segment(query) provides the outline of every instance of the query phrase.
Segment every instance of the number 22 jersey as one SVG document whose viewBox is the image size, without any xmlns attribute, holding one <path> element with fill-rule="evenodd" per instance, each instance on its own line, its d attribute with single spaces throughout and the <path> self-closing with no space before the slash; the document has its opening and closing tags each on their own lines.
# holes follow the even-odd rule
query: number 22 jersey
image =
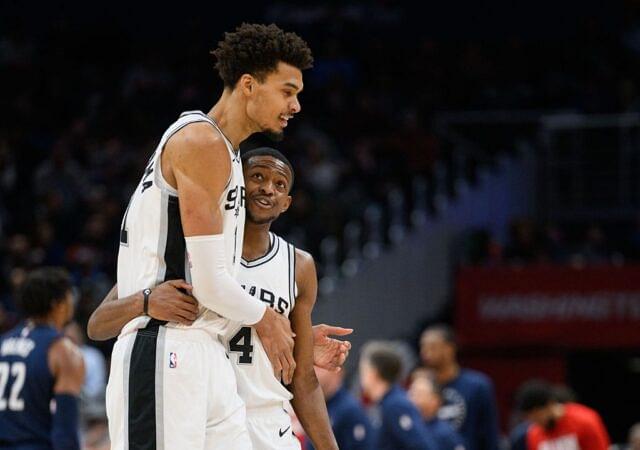
<svg viewBox="0 0 640 450">
<path fill-rule="evenodd" d="M 62 337 L 61 333 L 49 326 L 32 324 L 26 321 L 0 337 L 0 448 L 30 444 L 34 447 L 50 448 L 51 442 L 52 417 L 50 404 L 54 396 L 53 389 L 55 381 L 48 366 L 48 351 L 52 344 Z"/>
</svg>

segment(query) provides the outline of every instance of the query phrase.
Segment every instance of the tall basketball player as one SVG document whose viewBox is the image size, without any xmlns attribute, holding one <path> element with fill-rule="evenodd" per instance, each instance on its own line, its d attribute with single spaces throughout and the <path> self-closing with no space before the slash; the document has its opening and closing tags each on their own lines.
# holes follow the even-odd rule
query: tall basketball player
<svg viewBox="0 0 640 450">
<path fill-rule="evenodd" d="M 230 320 L 255 327 L 278 377 L 288 384 L 294 371 L 293 336 L 288 320 L 242 289 L 236 278 L 242 252 L 245 204 L 245 190 L 238 145 L 252 133 L 259 132 L 281 135 L 288 122 L 300 109 L 298 95 L 302 88 L 302 71 L 312 65 L 311 53 L 303 39 L 274 26 L 244 24 L 227 35 L 214 52 L 224 89 L 219 100 L 207 114 L 197 111 L 183 113 L 164 133 L 127 208 L 122 222 L 118 263 L 118 297 L 125 297 L 144 288 L 143 311 L 147 315 L 149 290 L 164 280 L 182 278 L 189 280 L 200 305 L 196 318 L 190 326 L 160 321 L 146 316 L 136 317 L 124 327 L 114 347 L 107 393 L 107 410 L 112 449 L 251 449 L 245 424 L 245 410 L 238 394 L 233 370 L 218 337 L 227 327 Z"/>
<path fill-rule="evenodd" d="M 239 393 L 246 405 L 248 428 L 254 450 L 299 449 L 299 442 L 292 436 L 290 418 L 284 410 L 285 403 L 290 400 L 307 433 L 318 449 L 334 449 L 336 445 L 329 423 L 323 396 L 313 369 L 314 364 L 333 370 L 344 361 L 348 348 L 324 344 L 327 331 L 345 335 L 351 330 L 324 326 L 311 327 L 311 312 L 316 299 L 317 283 L 313 258 L 269 231 L 271 224 L 289 207 L 291 200 L 289 194 L 294 178 L 293 170 L 287 159 L 278 151 L 268 148 L 260 148 L 246 153 L 243 157 L 247 194 L 247 218 L 244 231 L 245 235 L 239 279 L 245 290 L 284 316 L 289 317 L 296 335 L 294 352 L 297 364 L 291 387 L 292 395 L 274 376 L 272 367 L 255 329 L 236 322 L 230 323 L 222 338 L 235 371 Z M 125 306 L 128 299 L 116 300 L 115 292 L 111 292 L 92 316 L 89 327 L 95 337 L 105 339 L 118 334 L 128 314 L 138 314 Z M 183 280 L 162 283 L 153 293 L 164 299 L 153 303 L 172 304 L 171 308 L 157 312 L 185 322 L 179 303 L 193 300 L 176 290 L 175 286 L 190 287 Z"/>
</svg>

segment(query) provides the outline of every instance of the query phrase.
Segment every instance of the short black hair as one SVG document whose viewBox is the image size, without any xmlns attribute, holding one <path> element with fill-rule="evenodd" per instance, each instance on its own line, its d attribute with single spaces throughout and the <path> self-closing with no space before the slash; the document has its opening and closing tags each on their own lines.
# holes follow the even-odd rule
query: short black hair
<svg viewBox="0 0 640 450">
<path fill-rule="evenodd" d="M 446 324 L 439 323 L 427 327 L 423 333 L 430 332 L 438 332 L 446 342 L 450 344 L 455 346 L 457 345 L 455 332 L 453 330 L 450 326 Z"/>
<path fill-rule="evenodd" d="M 225 33 L 224 39 L 218 43 L 218 47 L 211 52 L 217 60 L 215 66 L 225 86 L 233 89 L 240 78 L 244 74 L 251 74 L 262 82 L 267 74 L 276 70 L 279 62 L 283 62 L 302 70 L 312 67 L 313 59 L 310 49 L 305 41 L 293 32 L 285 32 L 274 24 L 267 25 L 242 23 L 234 32 Z"/>
<path fill-rule="evenodd" d="M 383 380 L 391 384 L 395 383 L 398 381 L 402 371 L 402 360 L 396 349 L 391 343 L 379 341 L 380 342 L 373 341 L 364 346 L 362 356 L 376 371 Z"/>
<path fill-rule="evenodd" d="M 527 413 L 539 408 L 545 407 L 550 403 L 556 401 L 553 387 L 546 381 L 534 379 L 535 380 L 530 380 L 521 385 L 516 394 L 516 405 L 519 411 Z"/>
<path fill-rule="evenodd" d="M 25 316 L 31 318 L 43 317 L 50 313 L 53 307 L 64 299 L 72 287 L 71 279 L 67 271 L 58 267 L 43 267 L 35 270 L 29 273 L 20 290 L 20 299 L 19 303 Z"/>
<path fill-rule="evenodd" d="M 291 173 L 292 178 L 290 181 L 289 191 L 291 191 L 294 183 L 295 177 L 295 172 L 293 166 L 290 162 L 281 152 L 276 149 L 269 147 L 259 147 L 246 152 L 242 152 L 241 156 L 243 165 L 247 162 L 253 157 L 260 156 L 270 156 L 282 162 L 287 165 Z"/>
</svg>

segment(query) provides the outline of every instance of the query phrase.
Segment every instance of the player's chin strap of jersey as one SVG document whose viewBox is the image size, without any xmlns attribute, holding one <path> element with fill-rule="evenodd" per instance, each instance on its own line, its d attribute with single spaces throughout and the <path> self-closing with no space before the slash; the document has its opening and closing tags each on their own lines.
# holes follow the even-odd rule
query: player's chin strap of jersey
<svg viewBox="0 0 640 450">
<path fill-rule="evenodd" d="M 78 397 L 69 393 L 57 393 L 55 396 L 56 407 L 55 414 L 53 415 L 51 435 L 52 448 L 55 450 L 79 450 L 80 446 L 78 432 L 79 415 L 78 404 Z"/>
<path fill-rule="evenodd" d="M 191 281 L 193 288 L 193 294 L 201 305 L 229 319 L 248 325 L 252 325 L 258 322 L 263 316 L 267 305 L 246 293 L 239 284 L 229 273 L 226 267 L 225 246 L 224 234 L 186 237 L 185 241 L 190 263 Z"/>
</svg>

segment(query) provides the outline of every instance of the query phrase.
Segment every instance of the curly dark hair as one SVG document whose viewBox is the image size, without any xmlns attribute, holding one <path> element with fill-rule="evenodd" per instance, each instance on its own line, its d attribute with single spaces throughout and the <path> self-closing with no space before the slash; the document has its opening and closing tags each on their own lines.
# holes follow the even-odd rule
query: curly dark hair
<svg viewBox="0 0 640 450">
<path fill-rule="evenodd" d="M 67 271 L 58 267 L 45 267 L 31 271 L 21 288 L 20 297 L 20 305 L 22 310 L 26 317 L 39 318 L 46 316 L 56 304 L 64 300 L 67 294 L 72 288 L 71 279 Z"/>
<path fill-rule="evenodd" d="M 275 71 L 279 62 L 283 62 L 302 70 L 311 68 L 313 64 L 313 58 L 310 49 L 305 41 L 293 32 L 285 32 L 274 24 L 267 25 L 242 23 L 234 32 L 226 32 L 223 40 L 218 43 L 218 47 L 211 52 L 216 58 L 215 67 L 224 83 L 225 87 L 233 88 L 243 74 L 251 74 L 262 82 L 268 73 Z"/>
</svg>

